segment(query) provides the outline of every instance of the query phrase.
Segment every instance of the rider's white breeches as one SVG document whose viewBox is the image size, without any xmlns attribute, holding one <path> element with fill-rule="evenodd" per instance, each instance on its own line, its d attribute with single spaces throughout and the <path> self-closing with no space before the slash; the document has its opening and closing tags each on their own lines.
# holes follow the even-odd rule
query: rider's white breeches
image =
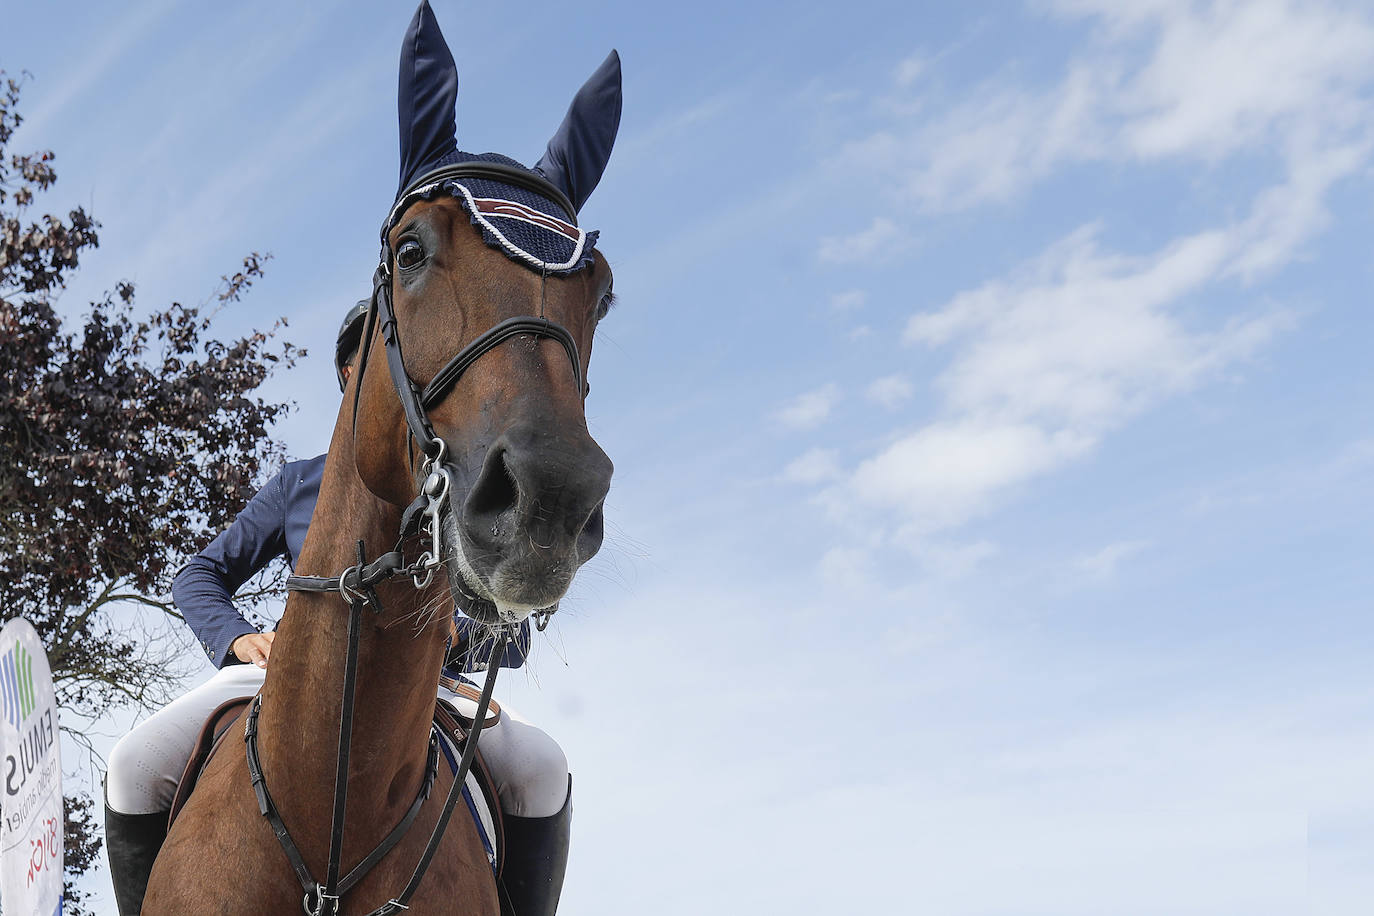
<svg viewBox="0 0 1374 916">
<path fill-rule="evenodd" d="M 252 696 L 262 685 L 266 671 L 253 665 L 241 664 L 221 668 L 211 679 L 178 698 L 137 726 L 117 742 L 108 759 L 106 798 L 111 809 L 128 815 L 169 811 L 179 782 L 204 722 L 215 708 L 232 698 Z M 500 722 L 483 730 L 478 746 L 490 770 L 504 811 L 522 817 L 545 817 L 561 811 L 567 794 L 569 768 L 562 750 L 552 738 L 502 702 Z M 465 716 L 475 715 L 476 703 L 439 686 L 437 695 L 451 702 Z"/>
</svg>

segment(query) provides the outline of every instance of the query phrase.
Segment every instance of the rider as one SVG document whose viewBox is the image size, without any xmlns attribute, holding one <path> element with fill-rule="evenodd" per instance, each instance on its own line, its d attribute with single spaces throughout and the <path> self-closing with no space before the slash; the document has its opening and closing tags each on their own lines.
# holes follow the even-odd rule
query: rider
<svg viewBox="0 0 1374 916">
<path fill-rule="evenodd" d="M 166 836 L 169 813 L 177 786 L 203 724 L 213 710 L 230 699 L 251 696 L 262 686 L 276 632 L 261 632 L 234 609 L 231 596 L 244 582 L 282 555 L 295 566 L 318 495 L 326 457 L 289 463 L 254 496 L 228 529 L 188 562 L 173 582 L 173 598 L 217 671 L 214 676 L 139 724 L 116 744 L 109 758 L 106 782 L 106 847 L 120 916 L 139 915 L 153 862 Z M 503 704 L 497 724 L 483 729 L 480 746 L 497 789 L 503 813 L 505 848 L 502 880 L 516 916 L 551 916 L 556 910 L 566 864 L 571 812 L 571 783 L 565 756 L 556 741 Z M 479 668 L 490 653 L 491 643 L 470 645 L 475 622 L 458 615 L 454 647 L 444 672 L 447 679 Z M 348 378 L 361 338 L 369 301 L 363 299 L 347 313 L 336 342 L 335 363 L 341 389 Z M 530 643 L 527 621 L 500 664 L 510 667 L 522 666 Z M 437 694 L 471 717 L 475 712 L 475 703 L 441 685 Z"/>
</svg>

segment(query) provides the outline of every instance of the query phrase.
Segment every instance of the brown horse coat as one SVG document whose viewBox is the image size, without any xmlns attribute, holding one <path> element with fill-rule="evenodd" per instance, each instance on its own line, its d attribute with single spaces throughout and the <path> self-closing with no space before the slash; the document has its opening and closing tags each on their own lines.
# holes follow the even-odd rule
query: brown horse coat
<svg viewBox="0 0 1374 916">
<path fill-rule="evenodd" d="M 496 499 L 509 534 L 482 563 L 504 573 L 517 604 L 558 600 L 575 569 L 599 547 L 600 505 L 609 483 L 610 462 L 591 439 L 566 356 L 555 341 L 519 336 L 484 355 L 429 417 L 449 450 L 459 487 L 482 496 L 484 513 Z M 364 612 L 342 874 L 367 855 L 402 817 L 422 781 L 433 702 L 453 606 L 445 574 L 420 591 L 401 578 L 378 587 L 385 613 Z M 414 232 L 429 238 L 430 260 L 419 279 L 392 287 L 409 375 L 425 380 L 468 341 L 501 319 L 543 312 L 572 332 L 585 364 L 611 275 L 602 257 L 580 274 L 545 281 L 484 245 L 456 200 L 443 198 L 415 205 L 393 232 L 393 240 Z M 338 595 L 292 592 L 277 633 L 266 676 L 259 725 L 262 769 L 281 816 L 316 880 L 325 880 L 347 631 L 347 607 Z M 250 915 L 300 912 L 303 890 L 255 800 L 241 744 L 234 740 L 218 753 L 168 836 L 149 883 L 143 912 L 152 916 Z M 364 540 L 369 559 L 393 547 L 404 507 L 419 490 L 400 405 L 389 378 L 379 336 L 374 334 L 364 373 L 355 373 L 338 415 L 317 506 L 296 570 L 300 575 L 335 575 L 355 563 L 356 541 Z M 408 913 L 497 916 L 497 892 L 475 826 L 458 811 Z M 343 899 L 342 912 L 364 915 L 401 892 L 421 855 L 453 778 L 442 766 L 433 794 L 400 844 Z M 598 526 L 589 552 L 588 520 Z"/>
</svg>

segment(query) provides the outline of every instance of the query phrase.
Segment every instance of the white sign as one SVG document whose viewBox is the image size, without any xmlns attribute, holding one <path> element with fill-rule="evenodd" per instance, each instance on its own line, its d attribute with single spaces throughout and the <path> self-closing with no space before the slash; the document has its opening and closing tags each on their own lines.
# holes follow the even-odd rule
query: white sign
<svg viewBox="0 0 1374 916">
<path fill-rule="evenodd" d="M 58 716 L 48 661 L 37 632 L 28 621 L 16 617 L 0 628 L 0 825 L 0 899 L 5 913 L 15 916 L 59 916 L 62 910 L 64 813 L 58 735 Z"/>
</svg>

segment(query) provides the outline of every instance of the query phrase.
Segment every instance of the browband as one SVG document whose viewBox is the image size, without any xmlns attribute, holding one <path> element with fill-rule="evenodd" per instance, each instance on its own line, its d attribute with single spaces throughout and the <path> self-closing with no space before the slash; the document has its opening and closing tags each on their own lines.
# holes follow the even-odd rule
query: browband
<svg viewBox="0 0 1374 916">
<path fill-rule="evenodd" d="M 465 178 L 483 179 L 511 184 L 550 199 L 564 209 L 572 225 L 577 226 L 577 210 L 563 191 L 536 172 L 504 163 L 481 160 L 475 160 L 443 166 L 426 173 L 408 186 L 395 203 L 382 227 L 381 234 L 384 263 L 390 263 L 389 233 L 407 209 L 431 187 L 444 181 Z"/>
</svg>

